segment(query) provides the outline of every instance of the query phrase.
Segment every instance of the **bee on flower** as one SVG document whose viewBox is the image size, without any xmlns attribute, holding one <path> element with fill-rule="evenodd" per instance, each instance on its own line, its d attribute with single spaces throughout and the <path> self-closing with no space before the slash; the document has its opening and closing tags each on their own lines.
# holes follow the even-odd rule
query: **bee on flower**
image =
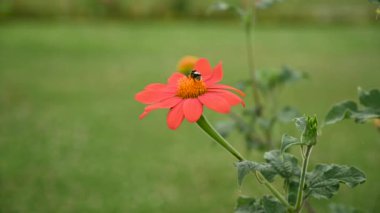
<svg viewBox="0 0 380 213">
<path fill-rule="evenodd" d="M 153 110 L 165 108 L 169 110 L 167 117 L 167 124 L 169 128 L 174 130 L 179 127 L 185 118 L 191 123 L 196 122 L 199 120 L 203 112 L 203 106 L 220 113 L 229 113 L 232 106 L 240 104 L 245 105 L 244 101 L 237 95 L 231 92 L 232 90 L 242 96 L 246 96 L 243 92 L 233 87 L 219 83 L 223 77 L 222 64 L 221 62 L 212 68 L 208 60 L 203 58 L 202 59 L 197 60 L 192 70 L 188 75 L 178 72 L 171 75 L 168 80 L 167 84 L 156 83 L 150 84 L 144 88 L 144 90 L 136 94 L 135 99 L 140 102 L 147 105 L 139 118 L 142 119 Z"/>
</svg>

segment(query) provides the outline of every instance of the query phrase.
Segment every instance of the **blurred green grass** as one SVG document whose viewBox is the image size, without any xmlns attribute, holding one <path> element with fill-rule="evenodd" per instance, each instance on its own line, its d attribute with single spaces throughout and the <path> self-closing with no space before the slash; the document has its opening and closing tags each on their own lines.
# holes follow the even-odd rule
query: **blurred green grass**
<svg viewBox="0 0 380 213">
<path fill-rule="evenodd" d="M 59 23 L 11 22 L 0 26 L 0 210 L 4 212 L 231 212 L 239 190 L 236 183 L 234 159 L 213 143 L 194 125 L 185 123 L 176 131 L 171 131 L 166 127 L 164 110 L 152 113 L 141 122 L 137 118 L 144 106 L 134 101 L 134 94 L 150 82 L 163 82 L 175 69 L 177 60 L 184 55 L 189 54 L 208 57 L 214 64 L 223 59 L 225 71 L 224 83 L 230 84 L 247 77 L 244 38 L 239 26 L 231 23 L 195 22 L 177 22 L 163 23 L 153 22 L 125 23 L 118 22 L 84 23 Z M 380 29 L 376 26 L 335 26 L 309 26 L 288 27 L 282 26 L 260 27 L 255 38 L 258 67 L 276 68 L 286 64 L 309 73 L 311 79 L 283 89 L 282 103 L 298 105 L 302 112 L 316 114 L 321 118 L 332 104 L 347 98 L 356 99 L 356 87 L 370 88 L 379 87 Z M 380 197 L 379 168 L 380 135 L 370 124 L 356 125 L 348 121 L 332 127 L 326 127 L 311 160 L 312 166 L 317 162 L 351 164 L 363 169 L 368 175 L 368 182 L 352 190 L 344 188 L 333 200 L 344 203 L 372 212 L 380 208 L 378 201 Z M 242 191 L 246 194 L 260 194 L 266 192 L 251 177 Z M 321 212 L 326 212 L 327 202 L 313 200 L 312 204 Z M 215 122 L 226 117 L 206 110 L 207 115 Z M 242 151 L 241 139 L 237 134 L 230 139 Z M 259 160 L 262 154 L 255 152 L 249 158 Z M 290 131 L 294 129 L 290 123 L 282 128 Z M 277 129 L 278 136 L 284 132 Z"/>
</svg>

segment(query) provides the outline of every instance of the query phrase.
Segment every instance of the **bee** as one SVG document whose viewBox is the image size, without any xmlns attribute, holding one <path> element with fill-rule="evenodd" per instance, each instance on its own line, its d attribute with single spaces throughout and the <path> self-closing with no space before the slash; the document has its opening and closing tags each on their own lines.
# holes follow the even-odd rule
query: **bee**
<svg viewBox="0 0 380 213">
<path fill-rule="evenodd" d="M 194 70 L 192 72 L 191 70 L 190 77 L 196 80 L 201 80 L 201 76 L 202 77 L 200 73 L 198 71 Z"/>
</svg>

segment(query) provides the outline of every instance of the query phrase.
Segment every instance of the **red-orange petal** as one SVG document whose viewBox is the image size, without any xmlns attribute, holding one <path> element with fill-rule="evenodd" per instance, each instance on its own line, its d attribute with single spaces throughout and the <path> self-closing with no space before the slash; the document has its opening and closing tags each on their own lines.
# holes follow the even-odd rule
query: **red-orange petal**
<svg viewBox="0 0 380 213">
<path fill-rule="evenodd" d="M 206 84 L 208 85 L 212 85 L 222 80 L 223 76 L 222 64 L 223 63 L 219 62 L 214 69 L 211 77 L 207 79 L 205 79 Z"/>
<path fill-rule="evenodd" d="M 177 73 L 174 73 L 170 76 L 168 80 L 168 84 L 174 84 L 176 85 L 179 79 L 180 79 L 186 75 L 181 74 L 183 73 L 175 72 Z"/>
<path fill-rule="evenodd" d="M 167 124 L 170 129 L 174 130 L 178 128 L 181 124 L 184 118 L 183 107 L 183 102 L 181 102 L 174 107 L 168 112 L 167 120 Z"/>
<path fill-rule="evenodd" d="M 165 84 L 157 83 L 153 83 L 148 85 L 143 89 L 146 90 L 154 90 L 154 91 L 158 90 L 162 90 L 166 88 L 168 86 Z"/>
<path fill-rule="evenodd" d="M 225 90 L 218 90 L 220 91 L 212 92 L 212 91 L 209 93 L 213 93 L 220 96 L 226 100 L 229 104 L 233 106 L 238 104 L 242 104 L 243 107 L 245 107 L 245 103 L 240 97 L 233 93 L 229 91 Z"/>
<path fill-rule="evenodd" d="M 192 99 L 187 99 L 184 101 L 183 108 L 184 115 L 186 119 L 190 122 L 197 122 L 201 115 L 202 115 L 203 109 L 201 102 L 196 98 Z"/>
<path fill-rule="evenodd" d="M 172 93 L 165 92 L 158 90 L 145 90 L 140 92 L 135 95 L 135 100 L 145 104 L 152 104 L 160 101 L 174 96 L 176 94 Z"/>
<path fill-rule="evenodd" d="M 221 84 L 216 84 L 208 86 L 208 88 L 210 91 L 214 90 L 214 91 L 219 89 L 226 90 L 231 90 L 236 92 L 243 97 L 245 96 L 245 93 L 240 90 L 230 86 Z"/>
<path fill-rule="evenodd" d="M 158 109 L 166 108 L 170 108 L 176 105 L 180 102 L 182 101 L 182 99 L 177 97 L 173 97 L 162 101 L 155 104 L 150 105 L 146 107 L 145 106 L 144 112 L 138 117 L 141 119 L 145 117 L 150 111 Z"/>
<path fill-rule="evenodd" d="M 205 79 L 209 78 L 212 74 L 212 68 L 208 60 L 204 58 L 200 58 L 196 63 L 194 67 L 196 71 L 200 72 L 203 78 Z"/>
<path fill-rule="evenodd" d="M 203 95 L 198 97 L 198 98 L 201 102 L 203 104 L 207 107 L 211 109 L 220 113 L 229 113 L 230 111 L 231 106 L 230 105 L 225 99 L 213 93 L 207 93 Z"/>
</svg>

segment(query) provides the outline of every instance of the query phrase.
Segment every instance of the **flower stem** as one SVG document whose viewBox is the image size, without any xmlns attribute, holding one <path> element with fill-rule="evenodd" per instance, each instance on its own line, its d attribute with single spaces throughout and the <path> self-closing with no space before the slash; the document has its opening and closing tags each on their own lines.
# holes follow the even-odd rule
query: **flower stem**
<svg viewBox="0 0 380 213">
<path fill-rule="evenodd" d="M 233 146 L 218 133 L 205 116 L 201 115 L 200 119 L 196 122 L 202 130 L 212 138 L 219 144 L 234 156 L 240 161 L 244 161 L 245 159 Z M 289 210 L 293 211 L 294 209 L 287 201 L 281 193 L 263 176 L 261 172 L 257 171 L 255 173 L 256 177 L 260 183 L 264 184 L 281 203 L 286 206 Z"/>
<path fill-rule="evenodd" d="M 253 97 L 258 110 L 259 115 L 261 110 L 260 98 L 258 92 L 257 82 L 256 78 L 255 59 L 253 43 L 253 30 L 254 26 L 253 25 L 255 20 L 256 12 L 256 6 L 254 2 L 250 0 L 248 2 L 246 16 L 244 20 L 246 41 L 247 55 L 247 57 L 249 72 L 251 79 L 252 83 Z"/>
<path fill-rule="evenodd" d="M 299 186 L 297 196 L 296 204 L 295 206 L 296 212 L 300 212 L 302 208 L 303 198 L 303 191 L 305 183 L 306 175 L 308 164 L 312 149 L 312 146 L 310 145 L 306 147 L 306 151 L 303 157 L 303 160 L 301 173 Z"/>
<path fill-rule="evenodd" d="M 205 116 L 201 115 L 201 116 L 197 122 L 201 129 L 212 138 L 219 144 L 223 147 L 229 152 L 236 157 L 239 161 L 243 161 L 244 159 L 244 157 L 228 142 L 216 131 Z"/>
</svg>

